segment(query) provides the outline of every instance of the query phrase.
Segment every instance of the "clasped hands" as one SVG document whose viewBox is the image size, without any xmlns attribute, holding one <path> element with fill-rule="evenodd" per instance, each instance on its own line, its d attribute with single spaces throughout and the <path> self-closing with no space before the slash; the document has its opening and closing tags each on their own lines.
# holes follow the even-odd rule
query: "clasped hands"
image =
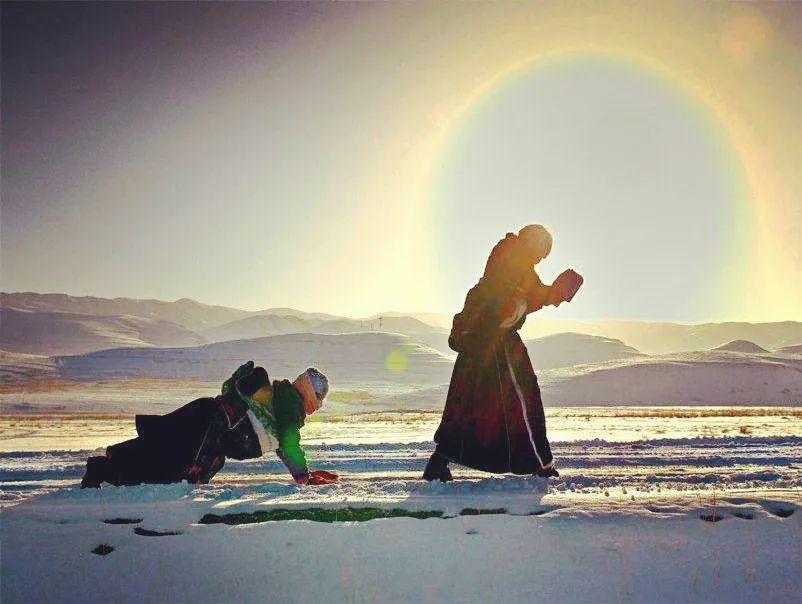
<svg viewBox="0 0 802 604">
<path fill-rule="evenodd" d="M 500 315 L 505 318 L 500 325 L 505 328 L 509 327 L 518 321 L 526 314 L 547 305 L 558 306 L 562 303 L 571 301 L 583 282 L 582 276 L 572 269 L 567 269 L 559 275 L 548 289 L 548 293 L 545 300 L 540 300 L 533 302 L 530 298 L 530 294 L 524 286 L 516 288 L 510 297 L 504 301 Z"/>
<path fill-rule="evenodd" d="M 583 283 L 583 277 L 572 269 L 565 269 L 554 281 L 550 287 L 546 305 L 558 306 L 563 302 L 570 302 L 573 298 Z"/>
</svg>

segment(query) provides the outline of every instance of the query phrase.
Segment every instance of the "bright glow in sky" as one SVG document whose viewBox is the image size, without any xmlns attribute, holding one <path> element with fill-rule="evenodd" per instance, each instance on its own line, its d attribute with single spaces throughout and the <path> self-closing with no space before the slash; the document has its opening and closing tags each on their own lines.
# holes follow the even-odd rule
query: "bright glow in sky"
<svg viewBox="0 0 802 604">
<path fill-rule="evenodd" d="M 442 232 L 450 235 L 443 238 L 441 252 L 448 261 L 441 274 L 445 289 L 467 290 L 476 274 L 466 275 L 458 268 L 465 263 L 481 268 L 488 242 L 499 233 L 518 228 L 523 217 L 536 217 L 555 232 L 553 255 L 538 268 L 545 280 L 554 277 L 566 266 L 575 266 L 589 284 L 573 304 L 559 309 L 559 316 L 591 316 L 660 317 L 680 320 L 688 316 L 717 316 L 713 289 L 722 285 L 713 275 L 738 251 L 731 220 L 736 197 L 730 182 L 728 167 L 691 104 L 666 86 L 664 81 L 607 58 L 573 57 L 551 63 L 547 69 L 525 73 L 496 94 L 493 102 L 477 104 L 466 128 L 450 140 L 449 159 L 438 178 Z M 474 217 L 453 231 L 449 226 L 458 214 Z"/>
<path fill-rule="evenodd" d="M 2 25 L 2 207 L 0 233 L 3 291 L 56 291 L 80 295 L 181 298 L 253 309 L 281 306 L 359 316 L 390 310 L 455 312 L 481 272 L 489 249 L 505 232 L 540 221 L 555 233 L 554 253 L 541 267 L 546 281 L 570 264 L 586 276 L 586 285 L 573 304 L 545 314 L 586 319 L 609 317 L 693 321 L 802 319 L 802 138 L 801 5 L 785 4 L 599 4 L 565 2 L 500 4 L 114 3 L 4 5 Z"/>
</svg>

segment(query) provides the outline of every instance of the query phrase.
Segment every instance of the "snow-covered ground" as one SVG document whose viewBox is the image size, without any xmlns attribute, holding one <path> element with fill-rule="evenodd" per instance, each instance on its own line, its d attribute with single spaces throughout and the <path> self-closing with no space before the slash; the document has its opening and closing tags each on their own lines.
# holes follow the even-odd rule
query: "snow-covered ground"
<svg viewBox="0 0 802 604">
<path fill-rule="evenodd" d="M 418 480 L 389 479 L 352 481 L 349 475 L 341 486 L 297 488 L 282 481 L 246 486 L 147 486 L 62 493 L 17 506 L 3 513 L 3 602 L 65 601 L 196 602 L 722 602 L 799 602 L 802 561 L 799 492 L 778 490 L 722 493 L 645 493 L 620 489 L 606 498 L 552 491 L 544 480 L 512 478 L 459 479 L 450 485 L 427 485 Z M 234 526 L 197 523 L 206 512 L 223 514 L 254 509 L 365 506 L 445 511 L 444 518 L 398 518 L 326 524 L 305 519 Z M 466 508 L 505 509 L 501 514 L 467 515 Z M 114 549 L 105 557 L 90 552 L 102 543 Z M 130 519 L 134 524 L 105 524 L 117 518 Z M 137 535 L 136 528 L 170 535 Z"/>
<path fill-rule="evenodd" d="M 799 408 L 627 408 L 550 408 L 548 423 L 561 478 L 549 480 L 485 474 L 457 467 L 453 484 L 428 484 L 419 479 L 439 416 L 431 413 L 380 413 L 322 418 L 305 426 L 302 434 L 313 467 L 339 472 L 341 484 L 322 487 L 294 486 L 276 458 L 228 463 L 211 484 L 130 487 L 77 490 L 85 457 L 101 447 L 133 435 L 131 418 L 102 415 L 8 415 L 0 418 L 0 481 L 5 507 L 2 513 L 2 602 L 60 601 L 461 602 L 497 601 L 600 602 L 798 602 L 802 596 L 802 441 Z M 397 518 L 327 524 L 302 519 L 235 526 L 198 524 L 203 514 L 318 508 L 374 507 L 444 512 L 444 518 Z M 134 532 L 136 527 L 181 534 L 145 537 Z M 100 543 L 115 548 L 106 556 L 90 553 Z M 505 512 L 465 516 L 470 508 Z M 135 524 L 106 524 L 113 518 L 141 520 Z"/>
</svg>

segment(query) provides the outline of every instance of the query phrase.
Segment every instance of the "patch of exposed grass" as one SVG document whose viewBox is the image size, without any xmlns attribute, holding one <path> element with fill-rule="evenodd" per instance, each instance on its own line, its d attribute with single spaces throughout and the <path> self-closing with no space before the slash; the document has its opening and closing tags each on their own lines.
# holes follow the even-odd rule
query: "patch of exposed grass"
<svg viewBox="0 0 802 604">
<path fill-rule="evenodd" d="M 362 522 L 370 520 L 388 518 L 407 517 L 419 519 L 436 518 L 444 518 L 444 512 L 437 510 L 408 510 L 400 508 L 386 509 L 371 507 L 355 508 L 349 507 L 332 509 L 318 508 L 292 509 L 276 509 L 218 515 L 209 513 L 204 515 L 199 522 L 203 524 L 223 524 L 234 525 L 276 521 L 299 520 L 309 520 L 317 522 Z M 503 508 L 486 509 L 472 508 L 465 508 L 459 513 L 465 516 L 495 514 L 506 514 L 507 510 Z"/>
<path fill-rule="evenodd" d="M 464 508 L 459 514 L 465 516 L 474 515 L 497 514 L 504 514 L 508 511 L 504 508 L 486 509 L 468 508 Z"/>
<path fill-rule="evenodd" d="M 327 523 L 353 521 L 360 522 L 384 518 L 407 517 L 422 519 L 444 516 L 442 511 L 414 511 L 397 508 L 392 509 L 366 508 L 348 508 L 329 509 L 319 508 L 262 510 L 248 513 L 237 513 L 220 515 L 212 514 L 206 514 L 199 520 L 201 524 L 221 524 L 235 525 L 275 521 L 298 520 L 308 520 Z"/>
</svg>

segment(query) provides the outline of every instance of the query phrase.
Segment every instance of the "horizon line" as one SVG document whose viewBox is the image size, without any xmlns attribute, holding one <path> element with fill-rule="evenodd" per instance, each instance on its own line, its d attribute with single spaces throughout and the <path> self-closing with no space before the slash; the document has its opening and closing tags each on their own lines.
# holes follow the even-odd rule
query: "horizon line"
<svg viewBox="0 0 802 604">
<path fill-rule="evenodd" d="M 274 306 L 253 309 L 203 302 L 188 296 L 183 296 L 174 300 L 148 297 L 138 298 L 127 296 L 120 296 L 110 297 L 91 294 L 73 294 L 53 291 L 41 292 L 27 290 L 25 291 L 0 291 L 0 296 L 13 295 L 64 296 L 71 298 L 86 298 L 110 301 L 128 300 L 136 302 L 158 302 L 168 304 L 177 304 L 181 302 L 189 302 L 206 307 L 232 310 L 256 315 L 279 310 L 286 310 L 308 314 L 328 315 L 336 319 L 365 320 L 373 320 L 394 315 L 416 318 L 415 315 L 441 315 L 445 317 L 453 317 L 452 313 L 431 310 L 411 311 L 387 310 L 364 316 L 352 316 L 324 310 L 306 310 L 289 306 Z M 654 318 L 608 317 L 599 318 L 573 318 L 537 317 L 541 321 L 575 323 L 592 323 L 612 321 L 671 324 L 689 326 L 709 324 L 741 323 L 747 324 L 798 323 L 802 321 L 795 319 L 788 319 L 769 321 L 754 321 L 735 319 L 706 320 L 694 322 Z"/>
</svg>

